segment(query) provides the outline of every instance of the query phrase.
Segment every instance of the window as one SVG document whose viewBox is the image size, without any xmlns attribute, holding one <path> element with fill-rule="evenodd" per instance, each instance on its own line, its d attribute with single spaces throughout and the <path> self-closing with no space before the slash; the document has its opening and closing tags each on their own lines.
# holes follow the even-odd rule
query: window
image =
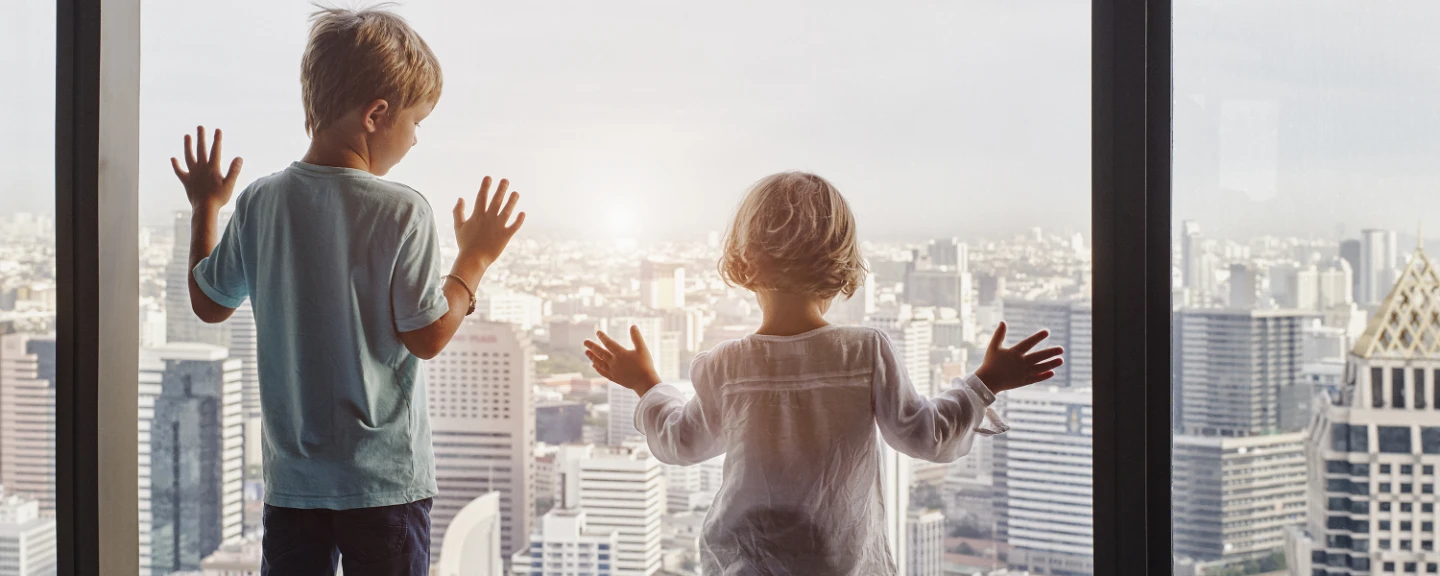
<svg viewBox="0 0 1440 576">
<path fill-rule="evenodd" d="M 1392 371 L 1391 389 L 1392 395 L 1392 407 L 1397 408 L 1406 408 L 1406 397 L 1405 392 L 1406 386 L 1404 376 L 1406 372 L 1402 369 L 1397 368 Z"/>
<path fill-rule="evenodd" d="M 1390 473 L 1392 469 L 1390 464 L 1381 464 L 1380 467 L 1380 472 L 1384 474 Z"/>
<path fill-rule="evenodd" d="M 1400 473 L 1403 474 L 1408 475 L 1413 473 L 1413 465 L 1400 465 Z"/>
<path fill-rule="evenodd" d="M 57 346 L 57 303 L 61 288 L 57 274 L 55 126 L 56 5 L 44 2 L 11 2 L 0 5 L 0 76 L 6 79 L 0 89 L 0 104 L 7 112 L 5 143 L 0 143 L 0 241 L 0 421 L 5 422 L 6 438 L 0 445 L 0 480 L 5 498 L 0 501 L 0 530 L 5 562 L 16 566 L 23 558 L 29 573 L 55 573 L 57 566 L 56 484 Z"/>
<path fill-rule="evenodd" d="M 1377 431 L 1379 450 L 1382 453 L 1409 454 L 1411 450 L 1411 428 L 1398 426 L 1377 426 Z"/>
</svg>

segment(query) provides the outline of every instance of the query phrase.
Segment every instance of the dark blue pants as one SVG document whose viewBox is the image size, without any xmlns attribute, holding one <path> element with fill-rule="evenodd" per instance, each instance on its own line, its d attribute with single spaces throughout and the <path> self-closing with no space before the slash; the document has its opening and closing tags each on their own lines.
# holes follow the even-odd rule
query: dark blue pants
<svg viewBox="0 0 1440 576">
<path fill-rule="evenodd" d="M 262 576 L 334 576 L 338 564 L 343 564 L 344 576 L 428 576 L 430 568 L 430 514 L 432 502 L 429 498 L 408 504 L 351 510 L 295 509 L 265 505 L 263 514 Z"/>
</svg>

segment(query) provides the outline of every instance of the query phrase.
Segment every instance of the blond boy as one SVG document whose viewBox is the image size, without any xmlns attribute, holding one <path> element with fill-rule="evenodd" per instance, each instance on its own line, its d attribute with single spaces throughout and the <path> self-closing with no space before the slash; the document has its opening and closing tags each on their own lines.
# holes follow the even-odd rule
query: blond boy
<svg viewBox="0 0 1440 576">
<path fill-rule="evenodd" d="M 248 297 L 252 302 L 258 334 L 265 496 L 262 575 L 273 576 L 334 574 L 341 560 L 346 576 L 428 575 L 430 560 L 430 508 L 437 486 L 421 359 L 437 356 L 475 305 L 474 288 L 525 219 L 521 212 L 510 222 L 518 197 L 503 179 L 490 199 L 491 178 L 483 178 L 474 214 L 466 219 L 463 198 L 454 207 L 454 225 L 460 253 L 448 275 L 442 273 L 435 220 L 428 202 L 410 187 L 381 179 L 416 143 L 416 130 L 438 102 L 443 82 L 439 62 L 424 41 L 399 17 L 386 11 L 329 9 L 316 13 L 300 71 L 306 128 L 313 140 L 304 157 L 284 170 L 254 181 L 238 198 L 223 235 L 218 234 L 217 211 L 229 201 L 242 164 L 238 157 L 222 171 L 220 130 L 215 130 L 213 150 L 207 150 L 204 127 L 198 128 L 194 145 L 186 135 L 184 164 L 171 158 L 193 208 L 189 290 L 194 312 L 205 322 L 222 322 Z"/>
</svg>

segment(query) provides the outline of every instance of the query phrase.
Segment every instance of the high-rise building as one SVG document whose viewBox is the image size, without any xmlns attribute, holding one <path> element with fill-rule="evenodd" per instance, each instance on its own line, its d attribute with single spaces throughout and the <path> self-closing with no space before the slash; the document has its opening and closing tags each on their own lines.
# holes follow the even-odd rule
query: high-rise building
<svg viewBox="0 0 1440 576">
<path fill-rule="evenodd" d="M 970 312 L 973 293 L 972 278 L 970 273 L 953 268 L 918 268 L 907 273 L 905 281 L 905 302 L 916 307 L 938 307 L 953 308 L 960 311 L 962 316 Z"/>
<path fill-rule="evenodd" d="M 466 320 L 443 352 L 425 365 L 439 490 L 432 509 L 432 540 L 443 542 L 450 522 L 471 501 L 489 492 L 499 492 L 502 555 L 507 556 L 524 547 L 533 525 L 535 513 L 534 474 L 535 411 L 533 396 L 535 350 L 527 333 L 516 324 Z"/>
<path fill-rule="evenodd" d="M 1353 302 L 1353 273 L 1348 263 L 1340 258 L 1334 258 L 1318 266 L 1311 265 L 1297 273 L 1296 297 L 1293 307 L 1304 310 L 1314 310 L 1323 311 Z"/>
<path fill-rule="evenodd" d="M 1352 281 L 1352 293 L 1355 299 L 1360 299 L 1359 275 L 1361 256 L 1361 244 L 1359 240 L 1352 239 L 1344 240 L 1340 243 L 1338 252 L 1340 258 L 1346 262 L 1351 270 L 1355 272 Z"/>
<path fill-rule="evenodd" d="M 1388 230 L 1368 229 L 1361 231 L 1359 262 L 1356 273 L 1358 288 L 1356 299 L 1359 304 L 1366 306 L 1378 304 L 1396 280 L 1399 262 L 1396 232 Z"/>
<path fill-rule="evenodd" d="M 614 531 L 619 534 L 612 574 L 618 576 L 650 576 L 661 569 L 662 516 L 667 508 L 663 465 L 643 447 L 634 444 L 627 446 L 566 445 L 560 448 L 557 458 L 562 487 L 559 508 L 565 510 L 577 507 L 586 513 L 588 526 L 602 533 Z"/>
<path fill-rule="evenodd" d="M 889 338 L 896 356 L 910 380 L 921 393 L 927 396 L 936 396 L 935 384 L 931 380 L 931 370 L 930 352 L 934 332 L 931 320 L 917 319 L 903 314 L 899 316 L 875 316 L 866 321 L 866 325 L 884 331 Z"/>
<path fill-rule="evenodd" d="M 1322 411 L 1308 430 L 1306 445 L 1309 494 L 1308 527 L 1287 545 L 1292 568 L 1319 575 L 1435 573 L 1440 559 L 1435 543 L 1437 469 L 1440 465 L 1440 356 L 1439 320 L 1435 317 L 1436 295 L 1440 293 L 1440 272 L 1419 249 L 1400 273 L 1383 305 L 1350 350 L 1348 374 L 1351 381 Z"/>
<path fill-rule="evenodd" d="M 635 413 L 639 403 L 639 396 L 633 391 L 612 382 L 607 382 L 606 389 L 609 410 L 606 443 L 612 446 L 619 446 L 631 440 L 643 437 L 634 424 Z M 678 388 L 687 400 L 694 394 L 693 382 L 680 380 L 674 380 L 665 382 Z"/>
<path fill-rule="evenodd" d="M 1008 542 L 1013 548 L 1008 560 L 1011 566 L 1041 574 L 1093 574 L 1093 438 L 1091 389 L 1038 385 L 1006 392 L 1005 416 L 1012 428 L 1006 435 L 1004 462 L 1006 470 L 1006 524 L 1008 528 Z"/>
<path fill-rule="evenodd" d="M 1230 565 L 1268 556 L 1283 548 L 1287 529 L 1303 526 L 1306 520 L 1306 467 L 1303 432 L 1236 437 L 1176 435 L 1173 440 L 1172 511 L 1175 556 Z"/>
<path fill-rule="evenodd" d="M 1281 420 L 1305 422 L 1306 416 L 1286 417 L 1281 412 L 1297 408 L 1282 402 L 1282 395 L 1294 393 L 1294 387 L 1301 384 L 1300 375 L 1303 359 L 1303 329 L 1308 320 L 1317 317 L 1312 313 L 1294 310 L 1248 310 L 1193 309 L 1178 311 L 1173 320 L 1173 379 L 1177 432 L 1200 435 L 1245 436 L 1282 431 Z"/>
<path fill-rule="evenodd" d="M 544 302 L 534 295 L 499 289 L 493 290 L 483 289 L 476 294 L 476 315 L 478 319 L 496 322 L 517 324 L 523 328 L 528 329 L 542 324 L 544 316 Z"/>
<path fill-rule="evenodd" d="M 1229 286 L 1230 290 L 1229 307 L 1236 309 L 1250 309 L 1255 308 L 1257 303 L 1258 279 L 1254 267 L 1245 263 L 1235 263 L 1230 266 Z"/>
<path fill-rule="evenodd" d="M 53 517 L 55 513 L 55 413 L 56 345 L 53 336 L 40 337 L 22 334 L 0 335 L 0 484 L 7 493 L 35 499 L 43 516 Z"/>
<path fill-rule="evenodd" d="M 1186 220 L 1181 223 L 1180 235 L 1182 287 L 1194 289 L 1199 286 L 1201 273 L 1200 266 L 1201 262 L 1199 257 L 1202 252 L 1200 227 L 1197 221 Z"/>
<path fill-rule="evenodd" d="M 928 248 L 928 254 L 931 266 L 938 267 L 948 267 L 963 272 L 968 271 L 968 246 L 955 238 L 935 239 L 930 242 Z"/>
<path fill-rule="evenodd" d="M 683 264 L 671 262 L 660 262 L 648 259 L 641 262 L 640 275 L 641 302 L 643 306 L 655 310 L 666 310 L 685 307 L 685 270 Z"/>
<path fill-rule="evenodd" d="M 940 511 L 911 509 L 908 515 L 907 537 L 908 541 L 908 576 L 940 576 L 944 574 L 943 567 L 945 528 L 945 517 Z"/>
<path fill-rule="evenodd" d="M 170 259 L 166 266 L 165 301 L 167 327 L 165 340 L 172 343 L 201 343 L 229 348 L 229 324 L 208 324 L 202 321 L 193 313 L 188 288 L 191 269 L 189 262 L 189 250 L 191 238 L 191 215 L 189 211 L 176 211 L 173 216 L 173 228 L 174 240 Z M 221 222 L 229 222 L 228 212 L 221 215 Z"/>
<path fill-rule="evenodd" d="M 617 551 L 620 547 L 619 532 L 612 528 L 600 528 L 587 521 L 587 513 L 583 509 L 568 508 L 551 511 L 540 518 L 537 529 L 531 537 L 529 548 L 515 553 L 511 558 L 511 574 L 518 576 L 591 576 L 620 574 L 616 562 Z M 440 576 L 452 576 L 443 572 Z"/>
<path fill-rule="evenodd" d="M 500 575 L 504 573 L 505 557 L 501 549 L 501 526 L 500 495 L 496 492 L 489 492 L 477 497 L 467 504 L 452 519 L 438 553 L 436 567 L 432 572 L 438 576 L 460 576 L 476 574 Z M 528 554 L 528 549 L 523 547 L 516 554 Z"/>
<path fill-rule="evenodd" d="M 665 318 L 656 316 L 654 317 L 615 317 L 607 319 L 601 328 L 622 344 L 628 347 L 632 346 L 629 329 L 632 325 L 638 328 L 651 353 L 658 376 L 667 381 L 681 378 L 680 361 L 680 342 L 679 333 L 669 332 L 670 336 L 666 336 Z"/>
<path fill-rule="evenodd" d="M 1004 318 L 1007 324 L 1007 345 L 1012 345 L 1040 330 L 1048 330 L 1050 334 L 1036 349 L 1061 345 L 1064 349 L 1064 365 L 1055 370 L 1055 376 L 1047 383 L 1063 387 L 1090 387 L 1093 378 L 1092 307 L 1088 301 L 1047 301 L 1005 300 L 1004 305 Z"/>
<path fill-rule="evenodd" d="M 586 413 L 586 404 L 579 402 L 547 402 L 537 404 L 535 421 L 536 441 L 549 444 L 562 444 L 582 441 L 584 421 Z"/>
<path fill-rule="evenodd" d="M 682 513 L 710 507 L 719 491 L 723 474 L 724 454 L 699 464 L 688 466 L 665 465 L 664 469 L 666 478 L 667 510 L 671 513 Z"/>
<path fill-rule="evenodd" d="M 142 571 L 159 575 L 200 568 L 200 562 L 224 543 L 239 540 L 242 531 L 243 481 L 243 422 L 241 361 L 229 358 L 227 349 L 204 344 L 171 343 L 161 348 L 142 350 L 139 385 L 140 417 L 140 495 L 141 525 Z"/>
<path fill-rule="evenodd" d="M 20 495 L 7 495 L 0 499 L 0 576 L 47 576 L 56 574 L 58 550 L 55 520 L 42 514 L 38 501 Z"/>
</svg>

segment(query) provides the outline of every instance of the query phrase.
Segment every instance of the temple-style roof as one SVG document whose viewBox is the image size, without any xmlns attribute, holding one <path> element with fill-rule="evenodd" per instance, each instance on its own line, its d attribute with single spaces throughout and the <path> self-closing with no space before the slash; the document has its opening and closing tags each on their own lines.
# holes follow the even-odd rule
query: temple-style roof
<svg viewBox="0 0 1440 576">
<path fill-rule="evenodd" d="M 1440 358 L 1440 272 L 1417 245 L 1416 252 L 1405 267 L 1377 313 L 1371 317 L 1365 331 L 1357 340 L 1351 352 L 1359 358 L 1388 358 L 1405 359 L 1427 357 Z"/>
</svg>

